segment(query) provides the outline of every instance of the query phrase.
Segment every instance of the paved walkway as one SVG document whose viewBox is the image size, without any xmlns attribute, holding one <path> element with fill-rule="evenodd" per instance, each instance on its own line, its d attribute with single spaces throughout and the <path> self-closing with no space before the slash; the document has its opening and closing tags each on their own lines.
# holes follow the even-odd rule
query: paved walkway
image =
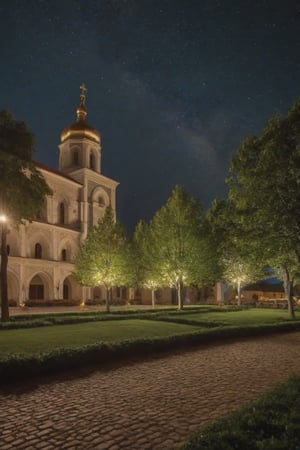
<svg viewBox="0 0 300 450">
<path fill-rule="evenodd" d="M 258 397 L 292 373 L 300 373 L 300 333 L 285 334 L 204 347 L 185 353 L 174 354 L 92 372 L 82 370 L 73 377 L 67 376 L 48 377 L 39 384 L 22 384 L 0 393 L 0 448 L 7 450 L 15 449 L 30 450 L 38 449 L 57 450 L 61 449 L 136 450 L 168 450 L 175 449 L 184 442 L 189 434 L 239 406 Z"/>
</svg>

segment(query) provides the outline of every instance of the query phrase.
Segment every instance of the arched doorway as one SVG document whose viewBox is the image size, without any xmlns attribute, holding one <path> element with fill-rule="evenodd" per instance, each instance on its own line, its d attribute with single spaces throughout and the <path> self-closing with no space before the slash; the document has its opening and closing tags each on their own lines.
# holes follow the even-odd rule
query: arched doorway
<svg viewBox="0 0 300 450">
<path fill-rule="evenodd" d="M 68 277 L 64 280 L 63 285 L 63 299 L 66 300 L 71 300 L 72 298 L 72 284 L 69 278 L 71 277 Z"/>
<path fill-rule="evenodd" d="M 19 288 L 20 290 L 18 278 L 13 273 L 9 272 L 7 273 L 8 293 L 8 297 L 9 301 L 12 301 L 16 303 L 17 305 L 19 302 Z"/>
<path fill-rule="evenodd" d="M 29 286 L 29 300 L 44 300 L 45 293 L 44 284 L 40 276 L 36 274 L 32 279 Z"/>
</svg>

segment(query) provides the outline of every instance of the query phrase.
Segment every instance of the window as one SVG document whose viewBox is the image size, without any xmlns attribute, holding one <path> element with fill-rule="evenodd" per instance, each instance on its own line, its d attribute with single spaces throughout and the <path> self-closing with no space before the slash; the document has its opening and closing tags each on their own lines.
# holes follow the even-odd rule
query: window
<svg viewBox="0 0 300 450">
<path fill-rule="evenodd" d="M 60 224 L 64 224 L 65 222 L 65 206 L 63 202 L 61 202 L 59 206 L 59 222 Z"/>
<path fill-rule="evenodd" d="M 42 248 L 41 244 L 37 243 L 35 245 L 35 258 L 37 259 L 41 259 L 42 257 Z"/>
<path fill-rule="evenodd" d="M 104 207 L 105 206 L 105 202 L 102 196 L 99 196 L 98 200 L 98 204 L 100 207 Z"/>
<path fill-rule="evenodd" d="M 11 254 L 10 253 L 10 245 L 7 245 L 6 247 L 7 255 Z"/>
<path fill-rule="evenodd" d="M 90 159 L 89 157 L 90 161 L 89 161 L 90 163 L 90 168 L 94 170 L 95 168 L 95 157 L 93 153 L 91 151 L 90 155 Z"/>
<path fill-rule="evenodd" d="M 73 153 L 73 165 L 78 166 L 79 164 L 79 154 L 77 150 L 76 149 Z"/>
<path fill-rule="evenodd" d="M 61 257 L 62 261 L 66 261 L 67 259 L 67 251 L 66 249 L 62 249 L 61 253 Z"/>
</svg>

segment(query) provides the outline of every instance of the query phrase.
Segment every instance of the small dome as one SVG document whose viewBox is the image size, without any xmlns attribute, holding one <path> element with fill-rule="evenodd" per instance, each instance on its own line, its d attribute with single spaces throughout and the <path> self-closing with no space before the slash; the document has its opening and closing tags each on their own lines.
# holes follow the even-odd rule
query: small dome
<svg viewBox="0 0 300 450">
<path fill-rule="evenodd" d="M 87 112 L 85 101 L 85 94 L 87 90 L 84 84 L 80 87 L 82 91 L 80 98 L 80 105 L 77 109 L 77 121 L 72 124 L 68 127 L 63 130 L 61 134 L 61 142 L 63 143 L 66 139 L 73 138 L 77 139 L 80 138 L 86 138 L 90 139 L 99 144 L 100 142 L 100 132 L 88 124 L 86 120 Z"/>
</svg>

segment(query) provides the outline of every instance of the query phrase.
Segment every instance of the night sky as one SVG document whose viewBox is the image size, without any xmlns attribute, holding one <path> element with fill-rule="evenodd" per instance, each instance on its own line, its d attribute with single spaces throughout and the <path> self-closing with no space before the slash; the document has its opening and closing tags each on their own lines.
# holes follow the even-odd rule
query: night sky
<svg viewBox="0 0 300 450">
<path fill-rule="evenodd" d="M 231 158 L 245 137 L 259 133 L 276 112 L 285 114 L 300 95 L 300 1 L 291 0 L 50 0 L 8 0 L 0 4 L 1 66 L 0 109 L 7 108 L 20 120 L 24 120 L 36 137 L 36 160 L 57 168 L 61 130 L 75 121 L 80 92 L 79 87 L 83 81 L 87 86 L 88 122 L 100 131 L 102 138 L 102 173 L 120 182 L 117 195 L 118 218 L 131 229 L 141 218 L 149 220 L 165 202 L 176 184 L 181 184 L 207 208 L 214 198 L 226 195 L 225 179 Z"/>
</svg>

